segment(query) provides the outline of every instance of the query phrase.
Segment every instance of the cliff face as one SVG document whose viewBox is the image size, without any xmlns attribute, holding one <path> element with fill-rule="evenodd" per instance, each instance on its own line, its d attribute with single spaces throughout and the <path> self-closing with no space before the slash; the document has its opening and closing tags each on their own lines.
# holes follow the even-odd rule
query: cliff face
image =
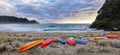
<svg viewBox="0 0 120 55">
<path fill-rule="evenodd" d="M 0 16 L 0 23 L 4 24 L 5 23 L 26 23 L 24 24 L 29 23 L 39 23 L 34 20 L 31 20 L 31 21 L 26 18 L 19 18 L 12 16 Z"/>
<path fill-rule="evenodd" d="M 91 28 L 104 29 L 102 30 L 111 31 L 120 31 L 120 0 L 106 0 L 103 6 L 98 12 L 98 16 L 96 18 L 95 22 L 93 22 L 93 25 L 92 23 Z"/>
</svg>

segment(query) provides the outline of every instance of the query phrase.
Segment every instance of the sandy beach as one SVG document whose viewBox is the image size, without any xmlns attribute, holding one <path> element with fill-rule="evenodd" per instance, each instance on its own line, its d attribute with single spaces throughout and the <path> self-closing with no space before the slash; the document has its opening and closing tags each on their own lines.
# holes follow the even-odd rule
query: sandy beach
<svg viewBox="0 0 120 55">
<path fill-rule="evenodd" d="M 120 0 L 0 0 L 0 55 L 120 55 Z"/>
<path fill-rule="evenodd" d="M 90 37 L 99 36 L 101 34 L 105 35 L 108 34 L 115 34 L 119 35 L 120 33 L 120 32 L 95 32 L 79 33 L 45 33 L 29 32 L 7 32 L 1 31 L 0 34 L 0 55 L 120 55 L 120 48 L 117 48 L 111 47 L 110 43 L 114 41 L 120 41 L 120 39 L 115 39 L 99 40 L 98 42 L 94 43 L 88 42 L 88 44 L 84 45 L 78 44 L 74 46 L 71 46 L 67 44 L 61 45 L 63 44 L 58 43 L 54 43 L 54 42 L 47 47 L 45 48 L 39 48 L 39 46 L 37 46 L 27 51 L 22 53 L 18 53 L 17 51 L 19 48 L 20 47 L 27 43 L 32 41 L 41 39 L 50 37 L 51 38 L 57 37 L 58 38 L 66 38 L 66 37 L 68 38 L 72 36 L 80 36 L 84 37 L 85 36 Z"/>
</svg>

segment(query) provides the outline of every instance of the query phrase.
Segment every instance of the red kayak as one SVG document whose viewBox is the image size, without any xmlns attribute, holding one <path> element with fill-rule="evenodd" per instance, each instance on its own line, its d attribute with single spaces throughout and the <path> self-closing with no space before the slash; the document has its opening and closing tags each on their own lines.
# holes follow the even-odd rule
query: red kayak
<svg viewBox="0 0 120 55">
<path fill-rule="evenodd" d="M 48 39 L 46 40 L 42 43 L 40 47 L 43 48 L 47 47 L 49 45 L 53 42 L 53 39 Z"/>
<path fill-rule="evenodd" d="M 54 42 L 59 42 L 59 39 L 58 38 L 54 38 Z"/>
<path fill-rule="evenodd" d="M 97 42 L 97 40 L 89 40 L 89 42 Z"/>
<path fill-rule="evenodd" d="M 118 38 L 120 37 L 120 35 L 106 35 L 107 38 L 113 38 L 111 39 Z"/>
<path fill-rule="evenodd" d="M 74 40 L 69 39 L 67 40 L 66 40 L 68 44 L 72 45 L 73 46 L 76 44 Z"/>
</svg>

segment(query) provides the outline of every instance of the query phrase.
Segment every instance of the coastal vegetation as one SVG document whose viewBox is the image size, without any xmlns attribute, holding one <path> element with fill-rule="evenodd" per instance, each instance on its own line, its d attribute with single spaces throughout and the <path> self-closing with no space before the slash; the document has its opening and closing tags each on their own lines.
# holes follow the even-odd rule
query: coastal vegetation
<svg viewBox="0 0 120 55">
<path fill-rule="evenodd" d="M 105 0 L 105 2 L 103 6 L 98 12 L 98 16 L 96 18 L 95 22 L 93 22 L 93 25 L 92 23 L 91 28 L 104 29 L 102 30 L 111 31 L 120 31 L 120 0 Z"/>
</svg>

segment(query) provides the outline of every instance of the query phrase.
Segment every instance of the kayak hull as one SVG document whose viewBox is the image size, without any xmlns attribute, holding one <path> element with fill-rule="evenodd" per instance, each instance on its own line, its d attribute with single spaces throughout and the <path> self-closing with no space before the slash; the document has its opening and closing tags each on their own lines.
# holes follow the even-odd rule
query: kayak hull
<svg viewBox="0 0 120 55">
<path fill-rule="evenodd" d="M 67 43 L 73 46 L 76 44 L 74 40 L 69 39 L 68 38 Z"/>
<path fill-rule="evenodd" d="M 101 40 L 103 38 L 99 37 L 94 37 L 95 40 Z"/>
<path fill-rule="evenodd" d="M 49 45 L 53 42 L 53 39 L 48 39 L 46 40 L 42 43 L 40 47 L 43 48 L 47 47 Z"/>
<path fill-rule="evenodd" d="M 62 39 L 61 39 L 58 41 L 62 44 L 65 44 L 66 42 L 66 40 Z"/>
<path fill-rule="evenodd" d="M 120 36 L 119 35 L 106 35 L 107 38 L 112 38 L 110 39 L 119 38 Z"/>
<path fill-rule="evenodd" d="M 87 44 L 87 42 L 83 40 L 75 40 L 76 43 L 81 44 Z"/>
<path fill-rule="evenodd" d="M 42 43 L 44 40 L 36 40 L 38 41 L 34 41 L 26 44 L 19 48 L 18 52 L 21 53 L 26 51 Z"/>
<path fill-rule="evenodd" d="M 89 40 L 89 42 L 97 42 L 97 40 Z"/>
<path fill-rule="evenodd" d="M 59 39 L 58 38 L 54 38 L 54 42 L 59 42 Z"/>
</svg>

